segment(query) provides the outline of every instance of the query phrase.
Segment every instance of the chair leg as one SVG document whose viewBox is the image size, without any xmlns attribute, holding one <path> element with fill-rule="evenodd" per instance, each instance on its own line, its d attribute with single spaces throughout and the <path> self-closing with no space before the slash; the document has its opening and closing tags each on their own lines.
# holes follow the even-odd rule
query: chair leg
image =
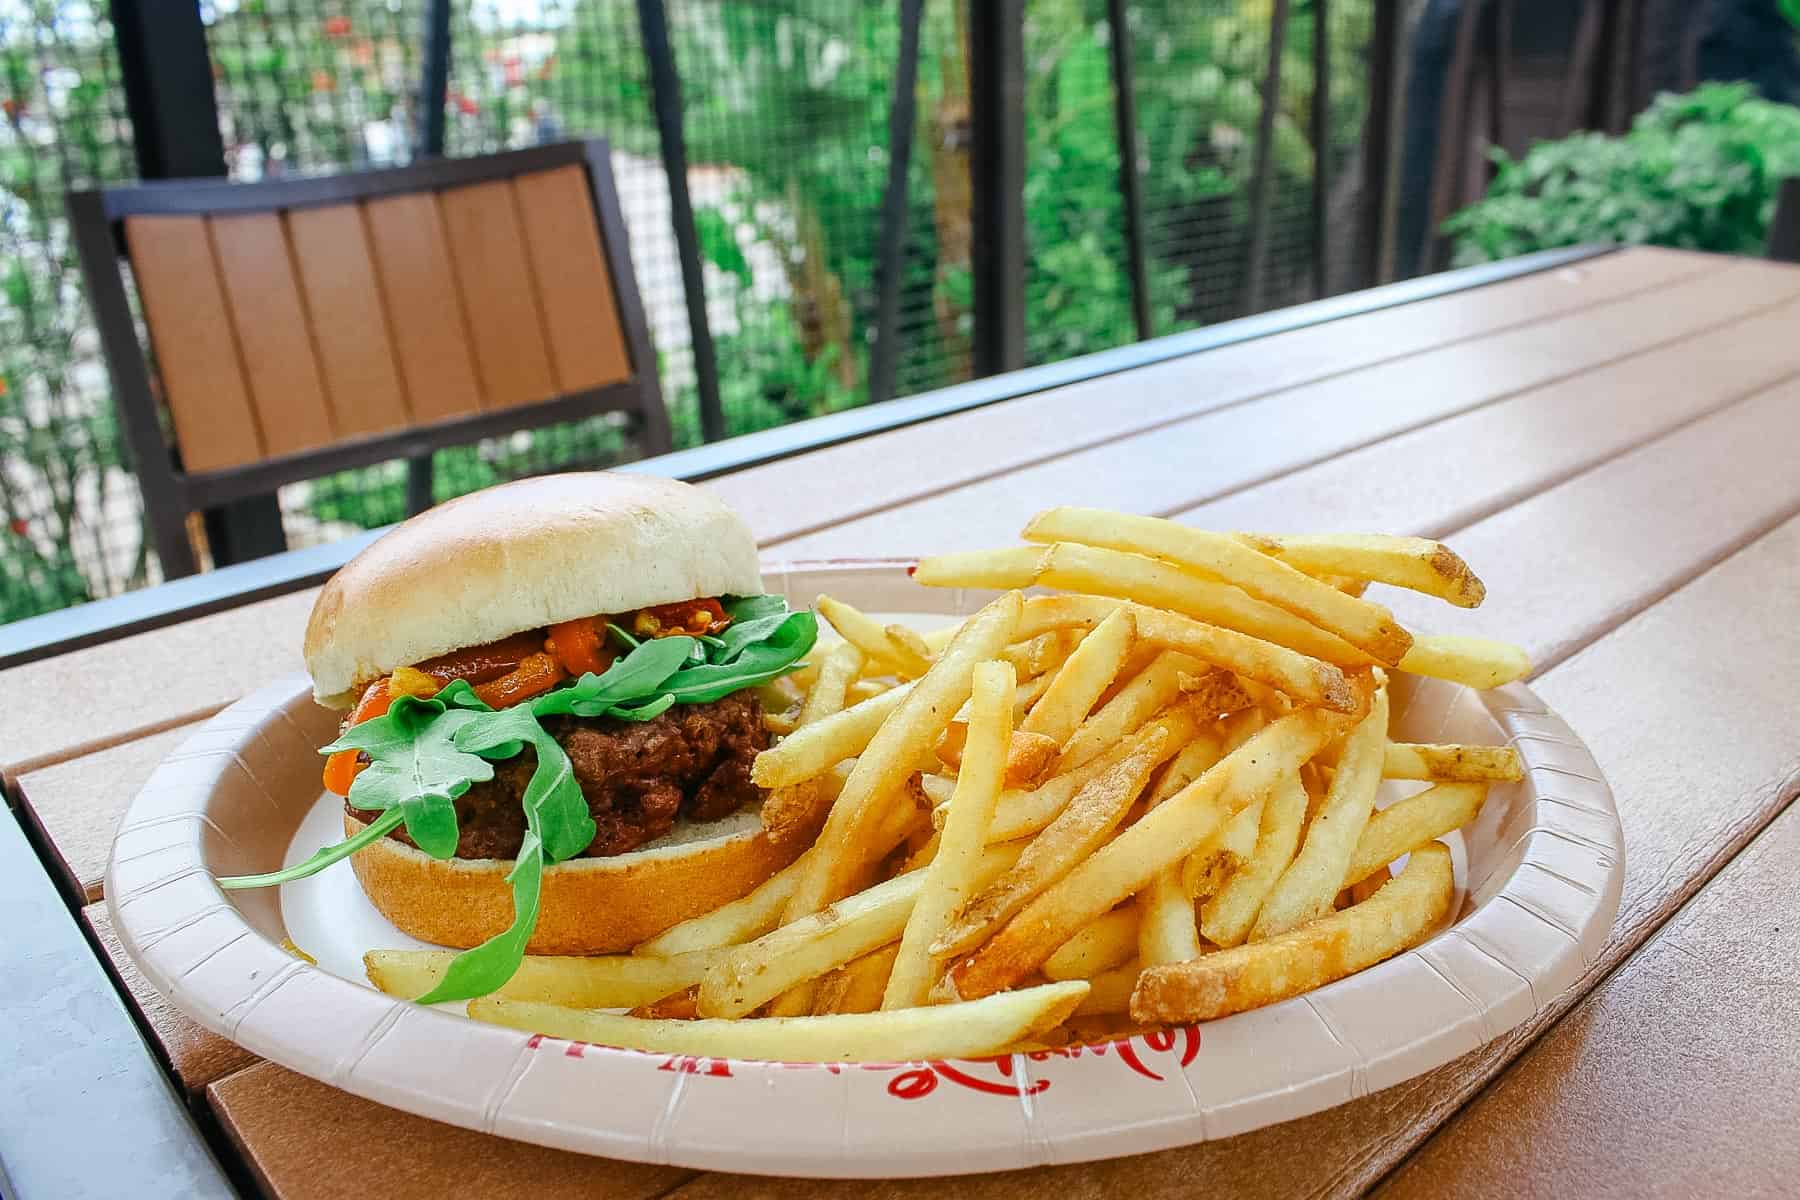
<svg viewBox="0 0 1800 1200">
<path fill-rule="evenodd" d="M 408 516 L 415 515 L 433 506 L 433 455 L 428 452 L 408 459 L 408 471 L 406 505 Z"/>
<path fill-rule="evenodd" d="M 155 548 L 164 581 L 194 575 L 198 569 L 198 563 L 188 534 L 185 515 L 171 509 L 149 508 L 146 513 L 151 538 Z"/>
</svg>

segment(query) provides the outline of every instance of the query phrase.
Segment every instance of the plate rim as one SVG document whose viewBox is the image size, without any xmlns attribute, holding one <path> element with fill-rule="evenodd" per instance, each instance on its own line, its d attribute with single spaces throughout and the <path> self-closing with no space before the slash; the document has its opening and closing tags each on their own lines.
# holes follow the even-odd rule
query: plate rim
<svg viewBox="0 0 1800 1200">
<path fill-rule="evenodd" d="M 1411 1078 L 1494 1039 L 1543 1009 L 1592 963 L 1617 914 L 1624 873 L 1623 830 L 1603 774 L 1578 736 L 1521 682 L 1474 694 L 1524 757 L 1532 820 L 1513 843 L 1524 848 L 1496 892 L 1426 942 L 1357 974 L 1288 1001 L 1225 1019 L 1070 1051 L 1035 1052 L 967 1062 L 811 1065 L 699 1058 L 586 1045 L 492 1026 L 402 1002 L 294 957 L 260 931 L 213 881 L 206 865 L 207 801 L 233 772 L 255 777 L 246 760 L 268 729 L 311 700 L 310 679 L 298 673 L 277 680 L 217 713 L 164 760 L 128 808 L 107 867 L 104 898 L 121 943 L 152 985 L 191 1019 L 270 1060 L 379 1103 L 480 1131 L 588 1154 L 738 1173 L 839 1178 L 932 1176 L 1111 1158 L 1219 1138 L 1306 1115 Z M 739 1121 L 707 1124 L 705 1077 L 756 1080 L 785 1098 L 784 1118 L 809 1105 L 841 1123 L 840 1137 L 805 1146 L 744 1132 L 741 1104 L 720 1101 Z M 901 585 L 917 598 L 907 558 L 764 560 L 765 583 L 794 600 L 794 585 L 823 574 L 844 584 Z M 1410 1032 L 1379 1028 L 1382 987 L 1409 972 L 1444 1005 L 1468 1007 L 1459 1019 Z M 1130 1104 L 1148 1093 L 1120 1091 L 1122 1081 L 1153 1085 L 1165 1094 L 1146 1113 L 1125 1121 L 1068 1119 L 1041 1092 L 1067 1080 L 1059 1095 L 1092 1087 L 1106 1074 L 1109 1100 Z M 851 1112 L 878 1086 L 891 1099 L 937 1097 L 926 1120 L 927 1138 L 881 1123 L 874 1139 L 852 1137 Z M 1260 1089 L 1209 1097 L 1218 1073 L 1192 1072 L 1204 1046 L 1223 1042 L 1225 1057 L 1250 1055 L 1266 1077 Z M 1341 1059 L 1337 1064 L 1271 1063 L 1261 1039 L 1286 1024 L 1291 1036 L 1329 1037 Z M 486 1087 L 446 1088 L 421 1055 L 398 1052 L 428 1043 L 437 1059 L 487 1071 Z M 551 1102 L 568 1093 L 597 1096 L 604 1120 L 573 1120 Z M 936 594 L 948 617 L 990 593 L 949 588 Z M 663 1105 L 604 1105 L 619 1087 Z M 304 1024 L 312 1042 L 282 1032 Z M 945 1129 L 964 1131 L 946 1146 Z"/>
</svg>

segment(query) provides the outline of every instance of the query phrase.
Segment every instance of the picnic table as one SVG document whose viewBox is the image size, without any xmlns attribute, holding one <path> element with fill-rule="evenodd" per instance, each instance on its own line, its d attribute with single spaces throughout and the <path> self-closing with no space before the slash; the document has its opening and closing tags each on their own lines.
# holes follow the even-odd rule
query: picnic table
<svg viewBox="0 0 1800 1200">
<path fill-rule="evenodd" d="M 1800 584 L 1800 268 L 1742 259 L 1633 248 L 1566 252 L 1356 294 L 894 403 L 644 465 L 689 475 L 759 461 L 708 482 L 755 530 L 768 562 L 909 555 L 1008 543 L 1032 511 L 1057 502 L 1121 508 L 1223 529 L 1397 532 L 1447 539 L 1488 582 L 1488 602 L 1470 614 L 1383 594 L 1409 624 L 1520 641 L 1535 661 L 1532 688 L 1583 737 L 1612 785 L 1626 835 L 1626 886 L 1616 926 L 1579 981 L 1526 1024 L 1427 1075 L 1301 1120 L 1161 1154 L 955 1180 L 956 1196 L 1213 1195 L 1676 1195 L 1786 1192 L 1800 1159 L 1800 1038 L 1788 1013 L 1800 943 L 1794 863 L 1800 854 Z M 39 625 L 39 650 L 0 638 L 18 664 L 0 672 L 8 707 L 0 748 L 10 808 L 0 838 L 0 1190 L 18 1196 L 255 1194 L 290 1198 L 423 1195 L 638 1197 L 936 1195 L 945 1184 L 762 1180 L 544 1151 L 384 1108 L 258 1059 L 172 1010 L 135 973 L 109 929 L 101 882 L 113 833 L 138 784 L 211 714 L 274 677 L 297 669 L 312 587 L 230 606 L 314 578 L 331 564 L 313 551 L 183 582 L 215 590 L 138 599 L 110 625 Z"/>
</svg>

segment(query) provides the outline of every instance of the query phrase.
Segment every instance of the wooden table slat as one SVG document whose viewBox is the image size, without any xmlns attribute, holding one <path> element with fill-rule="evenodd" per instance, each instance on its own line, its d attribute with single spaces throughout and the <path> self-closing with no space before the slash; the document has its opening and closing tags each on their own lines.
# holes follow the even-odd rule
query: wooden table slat
<svg viewBox="0 0 1800 1200">
<path fill-rule="evenodd" d="M 441 1123 L 381 1106 L 266 1062 L 210 1085 L 208 1102 L 269 1195 L 279 1200 L 366 1200 L 370 1197 L 479 1197 L 483 1200 L 643 1200 L 664 1195 L 695 1174 L 691 1170 L 608 1160 L 534 1146 Z"/>
<path fill-rule="evenodd" d="M 1445 1123 L 1374 1195 L 1383 1200 L 1481 1193 L 1494 1198 L 1539 1196 L 1551 1179 L 1561 1191 L 1582 1196 L 1669 1197 L 1783 1195 L 1793 1189 L 1794 1129 L 1800 1122 L 1800 1029 L 1793 1020 L 1793 983 L 1800 966 L 1800 887 L 1792 866 L 1800 856 L 1800 807 L 1790 806 L 1623 966 L 1595 989 L 1488 1089 Z"/>
<path fill-rule="evenodd" d="M 103 879 L 115 833 L 129 805 L 157 765 L 199 727 L 189 724 L 110 747 L 26 774 L 17 780 L 20 793 L 84 888 L 89 901 L 101 900 Z"/>
<path fill-rule="evenodd" d="M 1674 287 L 1726 268 L 1723 260 L 1661 250 L 1618 254 L 1481 288 L 1221 347 L 1194 359 L 1178 359 L 1130 371 L 1130 402 L 1119 403 L 1119 379 L 1108 375 L 711 480 L 709 486 L 741 512 L 766 545 L 774 546 L 814 530 L 1106 440 L 1149 431 L 1178 420 L 1287 388 L 1526 325 L 1562 319 L 1595 306 Z"/>
<path fill-rule="evenodd" d="M 1719 330 L 1800 295 L 1800 269 L 1745 261 L 1700 277 L 1679 288 L 1679 301 L 1658 290 L 1593 307 L 1576 319 L 1535 324 L 1294 387 L 1241 406 L 1205 413 L 1146 434 L 1127 437 L 952 489 L 784 543 L 779 552 L 796 558 L 956 549 L 1011 542 L 1030 513 L 1048 503 L 1074 503 L 1167 515 L 1392 436 L 1712 330 Z M 1204 356 L 1188 364 L 1190 387 L 1205 388 L 1209 365 Z"/>
</svg>

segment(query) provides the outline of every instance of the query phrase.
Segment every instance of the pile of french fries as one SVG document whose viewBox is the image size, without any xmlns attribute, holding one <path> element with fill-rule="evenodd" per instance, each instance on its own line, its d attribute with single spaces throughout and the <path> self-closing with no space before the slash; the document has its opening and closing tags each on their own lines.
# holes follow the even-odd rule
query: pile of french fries
<svg viewBox="0 0 1800 1200">
<path fill-rule="evenodd" d="M 676 926 L 624 956 L 530 959 L 500 993 L 469 1003 L 471 1017 L 553 1036 L 650 1051 L 791 1061 L 883 1061 L 960 1057 L 1112 1037 L 1153 1025 L 1208 1020 L 1283 1000 L 1370 966 L 1422 941 L 1447 919 L 1454 895 L 1450 850 L 1437 840 L 1476 817 L 1490 783 L 1519 779 L 1522 766 L 1510 748 L 1391 742 L 1388 677 L 1400 671 L 1493 688 L 1529 671 L 1522 650 L 1482 639 L 1412 635 L 1362 593 L 1371 582 L 1407 588 L 1468 608 L 1482 602 L 1484 586 L 1447 546 L 1413 537 L 1224 535 L 1128 514 L 1058 507 L 1033 519 L 1019 548 L 940 555 L 917 565 L 920 585 L 999 590 L 1000 596 L 963 622 L 928 634 L 883 623 L 829 596 L 817 608 L 843 639 L 763 697 L 777 741 L 753 765 L 770 828 L 825 819 L 815 842 L 796 862 L 741 899 Z M 374 951 L 365 960 L 372 982 L 398 997 L 423 995 L 448 966 L 449 951 Z M 1383 778 L 1430 785 L 1377 811 Z"/>
</svg>

